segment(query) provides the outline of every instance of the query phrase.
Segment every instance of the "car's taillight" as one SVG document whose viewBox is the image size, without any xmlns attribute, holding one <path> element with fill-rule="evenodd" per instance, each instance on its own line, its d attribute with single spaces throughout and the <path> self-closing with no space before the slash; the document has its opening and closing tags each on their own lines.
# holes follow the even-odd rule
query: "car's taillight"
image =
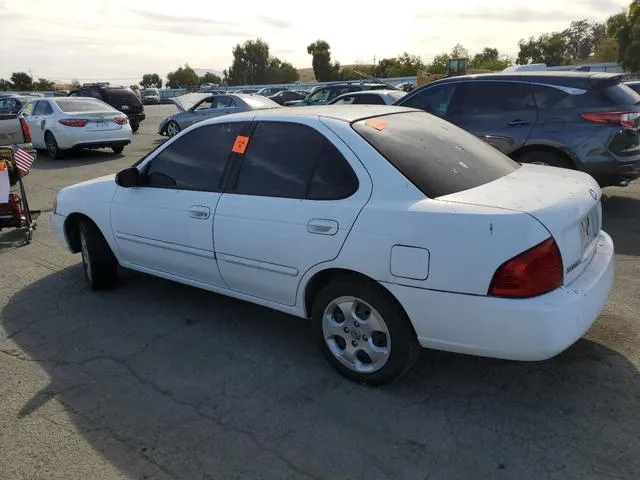
<svg viewBox="0 0 640 480">
<path fill-rule="evenodd" d="M 118 117 L 114 119 L 115 123 L 119 125 L 123 125 L 127 123 L 128 122 L 128 118 L 126 117 Z"/>
<path fill-rule="evenodd" d="M 636 123 L 640 117 L 640 113 L 636 112 L 596 112 L 592 113 L 585 113 L 581 114 L 581 117 L 586 120 L 597 123 L 610 124 L 623 126 L 629 128 L 637 128 Z"/>
<path fill-rule="evenodd" d="M 523 298 L 537 296 L 551 291 L 561 286 L 563 282 L 563 267 L 561 254 L 554 239 L 551 237 L 541 243 L 509 260 L 500 266 L 495 273 L 489 288 L 488 295 L 493 296 L 516 298 Z"/>
<path fill-rule="evenodd" d="M 19 120 L 24 140 L 24 143 L 31 143 L 32 139 L 29 125 L 28 124 L 24 118 L 20 117 Z"/>
<path fill-rule="evenodd" d="M 87 124 L 88 120 L 82 119 L 60 119 L 59 122 L 63 125 L 71 127 L 83 127 Z"/>
</svg>

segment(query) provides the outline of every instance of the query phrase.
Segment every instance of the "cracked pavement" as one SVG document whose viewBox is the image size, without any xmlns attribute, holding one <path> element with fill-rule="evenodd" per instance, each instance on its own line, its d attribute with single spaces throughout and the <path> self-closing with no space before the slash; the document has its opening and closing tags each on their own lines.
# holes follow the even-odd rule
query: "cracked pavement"
<svg viewBox="0 0 640 480">
<path fill-rule="evenodd" d="M 21 234 L 7 229 L 0 236 L 0 479 L 430 479 L 640 479 L 640 200 L 640 183 L 626 189 L 606 189 L 605 228 L 613 237 L 617 248 L 617 279 L 609 306 L 585 338 L 556 358 L 541 363 L 520 363 L 425 351 L 415 369 L 397 383 L 381 388 L 366 388 L 344 380 L 326 366 L 314 344 L 305 321 L 242 302 L 132 272 L 124 272 L 118 290 L 95 293 L 86 288 L 78 256 L 70 255 L 52 239 L 46 213 L 41 214 L 32 245 L 20 246 Z M 55 193 L 62 186 L 115 171 L 134 162 L 159 141 L 154 128 L 172 107 L 160 106 L 146 108 L 149 118 L 122 157 L 106 152 L 85 152 L 68 160 L 52 161 L 42 154 L 26 181 L 31 208 L 50 211 Z"/>
</svg>

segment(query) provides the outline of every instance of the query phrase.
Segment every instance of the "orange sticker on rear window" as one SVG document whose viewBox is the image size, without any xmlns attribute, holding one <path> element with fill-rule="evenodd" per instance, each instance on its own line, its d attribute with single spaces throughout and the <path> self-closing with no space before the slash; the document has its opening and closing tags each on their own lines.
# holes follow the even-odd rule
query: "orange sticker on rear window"
<svg viewBox="0 0 640 480">
<path fill-rule="evenodd" d="M 233 153 L 241 154 L 245 154 L 244 153 L 247 147 L 249 139 L 249 137 L 240 135 L 238 135 L 233 145 L 232 150 Z"/>
<path fill-rule="evenodd" d="M 376 120 L 369 120 L 365 122 L 365 124 L 380 131 L 386 129 L 388 126 L 388 124 L 384 122 Z"/>
</svg>

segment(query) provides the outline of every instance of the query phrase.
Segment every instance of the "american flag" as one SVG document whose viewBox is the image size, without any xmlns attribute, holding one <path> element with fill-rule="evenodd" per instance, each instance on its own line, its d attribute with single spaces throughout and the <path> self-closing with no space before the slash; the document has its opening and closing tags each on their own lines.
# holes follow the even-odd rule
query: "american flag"
<svg viewBox="0 0 640 480">
<path fill-rule="evenodd" d="M 31 155 L 21 148 L 14 144 L 12 146 L 15 165 L 25 176 L 28 173 L 34 161 L 34 159 Z"/>
</svg>

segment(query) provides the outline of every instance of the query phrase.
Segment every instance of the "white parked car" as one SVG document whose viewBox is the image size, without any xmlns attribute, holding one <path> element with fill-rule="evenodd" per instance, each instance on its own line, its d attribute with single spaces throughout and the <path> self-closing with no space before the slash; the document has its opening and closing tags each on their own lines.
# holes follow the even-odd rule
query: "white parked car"
<svg viewBox="0 0 640 480">
<path fill-rule="evenodd" d="M 431 115 L 408 108 L 371 105 L 308 107 L 254 111 L 206 120 L 188 128 L 131 167 L 111 175 L 64 188 L 58 194 L 51 218 L 53 230 L 71 252 L 81 252 L 86 277 L 93 290 L 115 286 L 118 265 L 263 305 L 310 320 L 325 358 L 342 374 L 357 381 L 380 385 L 397 377 L 410 367 L 420 347 L 517 360 L 543 360 L 564 351 L 585 333 L 605 306 L 614 278 L 614 250 L 611 238 L 601 230 L 601 192 L 596 182 L 584 173 L 537 165 L 520 165 L 463 130 Z"/>
<path fill-rule="evenodd" d="M 156 104 L 160 104 L 161 102 L 160 92 L 158 88 L 150 87 L 151 88 L 146 88 L 141 91 L 140 96 L 143 104 L 145 105 Z"/>
<path fill-rule="evenodd" d="M 110 148 L 119 155 L 131 140 L 132 132 L 127 116 L 105 103 L 97 99 L 80 97 L 52 97 L 35 100 L 24 106 L 21 112 L 29 125 L 31 130 L 33 146 L 37 149 L 46 149 L 52 158 L 62 158 L 67 150 L 85 148 Z"/>
</svg>

